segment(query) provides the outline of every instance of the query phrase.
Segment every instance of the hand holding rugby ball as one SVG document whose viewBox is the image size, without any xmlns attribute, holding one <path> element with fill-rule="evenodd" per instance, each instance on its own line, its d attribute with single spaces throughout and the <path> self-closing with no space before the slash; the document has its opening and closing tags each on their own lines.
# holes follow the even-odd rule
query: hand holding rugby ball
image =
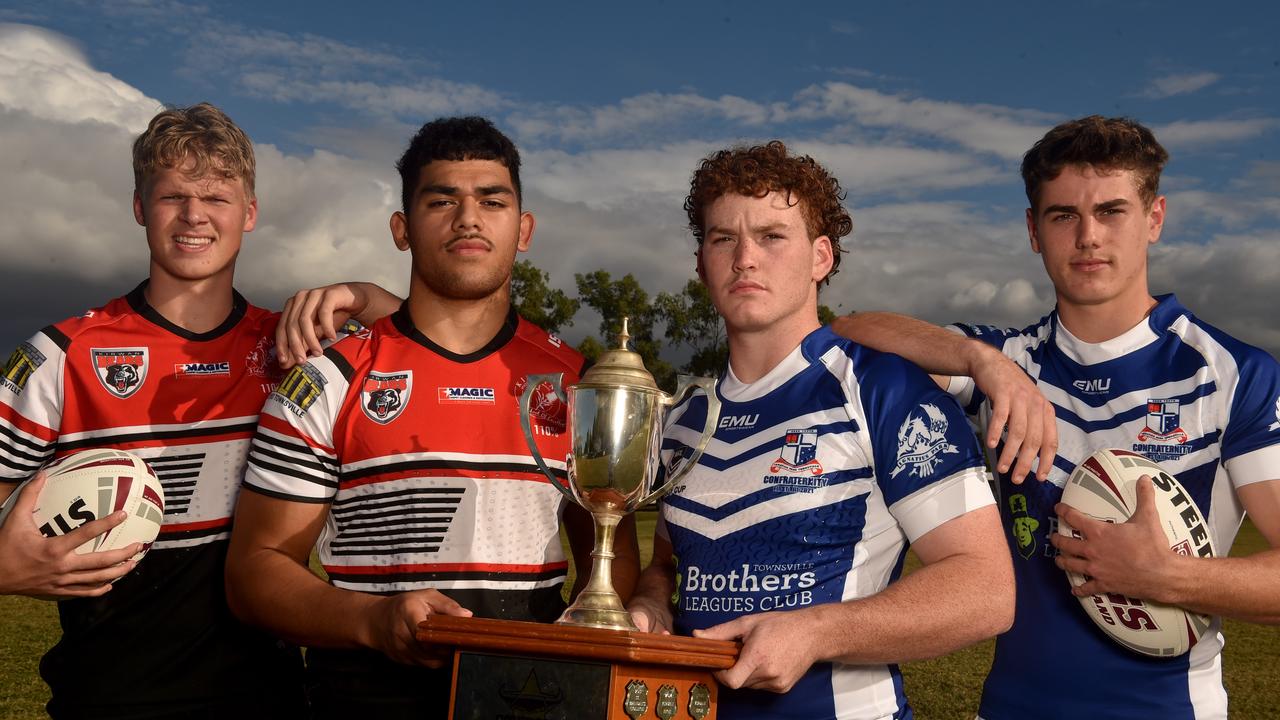
<svg viewBox="0 0 1280 720">
<path fill-rule="evenodd" d="M 1214 551 L 1204 516 L 1180 483 L 1157 464 L 1140 454 L 1124 450 L 1104 449 L 1096 452 L 1078 465 L 1064 488 L 1062 502 L 1093 518 L 1104 522 L 1125 523 L 1137 509 L 1137 482 L 1144 474 L 1152 479 L 1155 507 L 1170 550 L 1185 555 L 1213 557 Z M 1079 598 L 1081 605 L 1094 622 L 1116 642 L 1138 653 L 1161 657 L 1184 654 L 1195 644 L 1210 625 L 1211 617 L 1174 606 L 1124 596 L 1117 593 L 1103 593 Z M 1060 519 L 1057 532 L 1068 537 L 1082 537 L 1064 520 Z M 1066 571 L 1072 587 L 1078 587 L 1089 581 L 1085 575 Z"/>
<path fill-rule="evenodd" d="M 163 520 L 164 494 L 159 480 L 143 460 L 128 452 L 109 449 L 90 449 L 64 457 L 45 468 L 46 480 L 32 514 L 41 532 L 48 537 L 64 535 L 84 524 L 122 510 L 128 513 L 127 519 L 121 524 L 83 544 L 75 551 L 80 554 L 124 548 L 135 542 L 142 543 L 144 548 L 132 559 L 140 560 L 157 536 Z"/>
</svg>

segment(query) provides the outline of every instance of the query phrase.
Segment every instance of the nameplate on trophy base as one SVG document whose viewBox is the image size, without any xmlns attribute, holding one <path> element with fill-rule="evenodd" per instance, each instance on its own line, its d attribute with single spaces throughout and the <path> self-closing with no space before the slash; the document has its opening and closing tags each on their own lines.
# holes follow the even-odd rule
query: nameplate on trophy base
<svg viewBox="0 0 1280 720">
<path fill-rule="evenodd" d="M 455 720 L 492 719 L 641 720 L 715 720 L 718 687 L 711 673 L 734 665 L 738 650 L 737 643 L 616 630 L 435 615 L 419 625 L 418 640 L 437 646 L 453 648 L 453 675 L 449 717 Z"/>
</svg>

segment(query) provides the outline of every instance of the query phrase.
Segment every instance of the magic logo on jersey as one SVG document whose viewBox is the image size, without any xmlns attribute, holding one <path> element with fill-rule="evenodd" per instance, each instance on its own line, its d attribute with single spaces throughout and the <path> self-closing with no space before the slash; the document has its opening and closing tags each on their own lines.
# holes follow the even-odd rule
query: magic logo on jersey
<svg viewBox="0 0 1280 720">
<path fill-rule="evenodd" d="M 948 421 L 944 413 L 934 404 L 924 404 L 910 414 L 898 431 L 898 460 L 891 472 L 892 477 L 909 468 L 909 475 L 923 478 L 931 475 L 942 461 L 941 455 L 959 453 L 958 447 L 947 439 Z"/>
<path fill-rule="evenodd" d="M 91 349 L 91 354 L 96 374 L 104 388 L 112 395 L 119 398 L 127 398 L 134 394 L 145 382 L 148 366 L 148 349 L 144 347 L 127 348 Z"/>
<path fill-rule="evenodd" d="M 269 398 L 276 401 L 296 416 L 303 416 L 320 396 L 327 381 L 319 370 L 308 364 L 294 367 L 282 380 Z"/>
<path fill-rule="evenodd" d="M 1176 399 L 1149 399 L 1147 403 L 1146 425 L 1138 434 L 1136 443 L 1132 444 L 1132 450 L 1143 454 L 1156 461 L 1175 460 L 1191 452 L 1192 448 L 1188 444 L 1188 435 L 1181 426 L 1180 409 L 1180 401 Z"/>
<path fill-rule="evenodd" d="M 496 401 L 496 395 L 493 388 L 485 387 L 439 387 L 438 392 L 438 401 L 442 404 L 486 404 L 493 405 Z"/>
<path fill-rule="evenodd" d="M 43 364 L 46 358 L 40 351 L 28 342 L 23 342 L 13 352 L 8 359 L 0 376 L 0 383 L 15 394 L 20 394 L 32 373 Z"/>
<path fill-rule="evenodd" d="M 175 375 L 179 377 L 191 378 L 230 377 L 230 361 L 217 361 L 215 362 L 192 362 L 175 364 Z"/>
<path fill-rule="evenodd" d="M 405 370 L 388 373 L 370 372 L 366 375 L 361 388 L 361 406 L 366 416 L 375 422 L 384 425 L 389 423 L 402 414 L 409 401 L 412 388 L 412 370 Z"/>
</svg>

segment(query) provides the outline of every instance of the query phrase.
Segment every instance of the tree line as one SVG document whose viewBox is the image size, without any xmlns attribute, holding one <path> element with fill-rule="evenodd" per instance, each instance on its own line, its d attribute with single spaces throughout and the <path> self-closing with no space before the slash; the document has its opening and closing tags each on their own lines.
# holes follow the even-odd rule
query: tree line
<svg viewBox="0 0 1280 720">
<path fill-rule="evenodd" d="M 602 319 L 595 335 L 588 335 L 576 348 L 593 363 L 603 351 L 615 346 L 623 316 L 629 317 L 630 347 L 639 354 L 659 385 L 669 392 L 674 389 L 677 374 L 683 373 L 715 377 L 722 372 L 727 362 L 728 348 L 723 322 L 712 304 L 705 286 L 697 280 L 689 280 L 679 293 L 661 292 L 651 298 L 630 272 L 617 280 L 604 270 L 575 274 L 576 298 L 549 284 L 549 276 L 526 259 L 514 264 L 512 279 L 512 302 L 523 317 L 553 333 L 572 325 L 575 314 L 583 305 L 596 311 Z M 819 305 L 819 321 L 826 325 L 836 317 L 826 305 Z M 678 365 L 669 358 L 688 353 L 688 360 Z"/>
</svg>

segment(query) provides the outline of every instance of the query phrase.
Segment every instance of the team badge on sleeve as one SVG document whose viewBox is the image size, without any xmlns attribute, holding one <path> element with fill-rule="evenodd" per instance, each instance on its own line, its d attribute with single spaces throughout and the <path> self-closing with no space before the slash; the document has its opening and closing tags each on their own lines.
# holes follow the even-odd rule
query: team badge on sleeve
<svg viewBox="0 0 1280 720">
<path fill-rule="evenodd" d="M 24 342 L 13 351 L 5 364 L 3 371 L 0 375 L 0 383 L 15 394 L 20 394 L 30 376 L 47 359 L 40 351 L 28 342 Z"/>
<path fill-rule="evenodd" d="M 370 371 L 364 380 L 361 391 L 361 405 L 367 417 L 377 423 L 386 425 L 402 413 L 409 400 L 412 388 L 412 371 L 399 371 L 391 373 L 380 373 Z"/>
<path fill-rule="evenodd" d="M 1270 425 L 1268 429 L 1271 431 L 1274 431 L 1280 429 L 1280 396 L 1278 396 L 1276 402 L 1275 407 L 1275 411 L 1277 422 Z"/>
<path fill-rule="evenodd" d="M 322 393 L 326 381 L 320 371 L 308 364 L 296 366 L 287 374 L 270 397 L 275 399 L 296 416 L 301 417 Z"/>
<path fill-rule="evenodd" d="M 957 446 L 949 442 L 947 437 L 948 421 L 943 411 L 933 404 L 924 404 L 910 414 L 898 431 L 898 460 L 890 475 L 895 476 L 908 467 L 912 469 L 909 474 L 922 478 L 930 476 L 941 462 L 940 455 L 959 453 Z"/>
<path fill-rule="evenodd" d="M 104 388 L 114 396 L 122 399 L 130 397 L 141 387 L 146 378 L 148 366 L 148 349 L 144 347 L 127 348 L 91 349 L 95 371 Z"/>
</svg>

